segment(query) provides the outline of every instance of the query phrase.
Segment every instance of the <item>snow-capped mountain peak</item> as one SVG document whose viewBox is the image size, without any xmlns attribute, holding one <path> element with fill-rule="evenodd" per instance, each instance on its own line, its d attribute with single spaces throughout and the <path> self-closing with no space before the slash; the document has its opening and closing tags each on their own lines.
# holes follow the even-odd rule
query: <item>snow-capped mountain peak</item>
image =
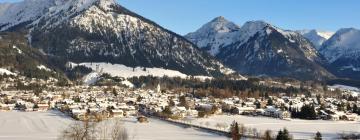
<svg viewBox="0 0 360 140">
<path fill-rule="evenodd" d="M 304 30 L 296 31 L 301 34 L 311 42 L 312 42 L 316 49 L 319 50 L 322 44 L 327 40 L 334 34 L 333 32 L 325 31 L 320 31 L 316 30 L 312 29 L 314 30 Z"/>
<path fill-rule="evenodd" d="M 329 40 L 324 43 L 320 50 L 325 57 L 331 62 L 333 62 L 342 57 L 350 57 L 348 58 L 360 57 L 360 30 L 353 28 L 343 28 L 339 30 L 329 39 Z"/>
<path fill-rule="evenodd" d="M 326 39 L 327 39 L 331 38 L 334 34 L 334 32 L 326 31 L 317 31 L 318 35 Z"/>
<path fill-rule="evenodd" d="M 210 54 L 215 55 L 218 53 L 221 48 L 227 45 L 232 43 L 235 37 L 236 32 L 240 29 L 240 27 L 234 23 L 229 21 L 223 17 L 221 16 L 212 20 L 203 26 L 195 32 L 187 34 L 188 35 L 184 36 L 197 45 L 202 48 L 206 48 Z"/>
<path fill-rule="evenodd" d="M 235 31 L 239 29 L 239 26 L 235 24 L 234 23 L 229 21 L 222 16 L 220 16 L 214 19 L 202 28 L 200 30 L 206 31 L 210 31 L 209 30 L 214 32 L 221 33 L 226 32 L 230 32 Z"/>
<path fill-rule="evenodd" d="M 345 28 L 338 30 L 330 39 L 323 43 L 323 44 L 319 51 L 323 54 L 322 55 L 326 57 L 326 58 L 329 62 L 330 68 L 337 76 L 342 77 L 356 79 L 360 79 L 360 30 L 353 28 Z"/>
</svg>

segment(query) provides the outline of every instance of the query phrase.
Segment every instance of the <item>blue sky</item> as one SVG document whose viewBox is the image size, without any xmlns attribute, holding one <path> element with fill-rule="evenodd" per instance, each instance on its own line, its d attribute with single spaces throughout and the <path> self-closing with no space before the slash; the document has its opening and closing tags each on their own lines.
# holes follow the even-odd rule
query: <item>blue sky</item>
<svg viewBox="0 0 360 140">
<path fill-rule="evenodd" d="M 119 4 L 147 18 L 152 20 L 165 27 L 175 32 L 183 35 L 189 32 L 194 31 L 210 20 L 218 16 L 223 16 L 229 20 L 241 25 L 245 22 L 251 20 L 263 20 L 285 29 L 316 29 L 334 31 L 338 30 L 339 28 L 350 27 L 360 28 L 360 0 L 275 0 L 118 0 Z M 0 2 L 11 1 L 16 1 L 14 0 L 0 0 Z"/>
</svg>

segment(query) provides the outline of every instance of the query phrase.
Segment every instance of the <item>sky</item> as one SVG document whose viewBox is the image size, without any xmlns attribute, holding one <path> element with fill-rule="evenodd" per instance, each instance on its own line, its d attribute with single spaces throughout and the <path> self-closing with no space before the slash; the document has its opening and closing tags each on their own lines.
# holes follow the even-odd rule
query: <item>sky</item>
<svg viewBox="0 0 360 140">
<path fill-rule="evenodd" d="M 153 21 L 166 28 L 182 35 L 195 31 L 206 23 L 219 16 L 223 16 L 227 19 L 241 25 L 250 20 L 263 20 L 281 28 L 293 30 L 308 29 L 317 29 L 325 31 L 335 31 L 341 28 L 347 28 L 349 27 L 360 28 L 360 0 L 118 0 L 119 4 Z M 11 2 L 18 1 L 20 0 L 0 0 L 0 2 Z"/>
</svg>

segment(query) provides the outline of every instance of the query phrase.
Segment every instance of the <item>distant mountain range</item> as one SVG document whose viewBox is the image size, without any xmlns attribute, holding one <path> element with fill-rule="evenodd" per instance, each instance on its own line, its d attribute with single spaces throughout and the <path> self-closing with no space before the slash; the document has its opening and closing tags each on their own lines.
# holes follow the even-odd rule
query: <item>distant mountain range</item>
<svg viewBox="0 0 360 140">
<path fill-rule="evenodd" d="M 282 29 L 263 21 L 252 21 L 246 22 L 242 27 L 232 22 L 227 20 L 223 17 L 217 17 L 194 32 L 185 35 L 186 38 L 224 63 L 242 74 L 257 76 L 290 77 L 304 80 L 315 79 L 320 80 L 327 79 L 331 79 L 337 76 L 340 77 L 358 79 L 358 76 L 354 76 L 357 72 L 359 64 L 358 53 L 360 48 L 355 45 L 360 42 L 355 28 L 347 32 L 347 35 L 343 35 L 346 29 L 341 29 L 336 33 L 311 30 L 292 31 Z M 344 56 L 352 56 L 353 59 L 348 59 Z M 341 53 L 335 56 L 334 53 Z"/>
<path fill-rule="evenodd" d="M 345 28 L 337 31 L 330 39 L 323 43 L 323 44 L 319 50 L 328 61 L 330 71 L 340 77 L 345 77 L 359 80 L 360 78 L 360 30 L 353 28 Z"/>
<path fill-rule="evenodd" d="M 301 34 L 311 42 L 312 42 L 314 46 L 316 49 L 320 49 L 320 48 L 324 42 L 328 40 L 334 33 L 334 32 L 323 31 L 313 30 L 303 30 L 299 31 L 296 32 L 299 32 Z"/>
</svg>

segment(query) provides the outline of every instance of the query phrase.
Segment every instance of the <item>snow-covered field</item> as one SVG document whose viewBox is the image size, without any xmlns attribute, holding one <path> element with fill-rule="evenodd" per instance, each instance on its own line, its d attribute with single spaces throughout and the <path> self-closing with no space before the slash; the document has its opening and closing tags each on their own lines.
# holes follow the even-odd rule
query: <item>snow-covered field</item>
<svg viewBox="0 0 360 140">
<path fill-rule="evenodd" d="M 3 74 L 10 75 L 15 75 L 17 74 L 13 73 L 10 71 L 6 69 L 0 68 L 0 75 L 5 75 Z"/>
<path fill-rule="evenodd" d="M 135 136 L 135 140 L 170 140 L 168 139 L 175 140 L 227 140 L 227 138 L 223 136 L 221 136 L 214 134 L 209 133 L 196 130 L 192 128 L 184 128 L 180 126 L 173 125 L 163 121 L 152 119 L 150 119 L 150 123 L 149 124 L 145 124 L 137 123 L 135 119 L 133 118 L 129 118 L 125 120 L 125 124 L 130 134 L 130 137 Z"/>
<path fill-rule="evenodd" d="M 348 86 L 344 85 L 340 85 L 336 84 L 337 85 L 329 86 L 329 88 L 336 89 L 345 90 L 356 91 L 360 91 L 360 89 L 356 87 Z"/>
<path fill-rule="evenodd" d="M 150 75 L 157 76 L 161 77 L 165 75 L 171 77 L 186 77 L 188 76 L 178 71 L 166 69 L 158 68 L 147 68 L 144 70 L 145 69 L 141 67 L 137 67 L 133 69 L 132 67 L 128 67 L 124 65 L 119 64 L 101 63 L 82 63 L 78 65 L 82 65 L 90 68 L 94 70 L 96 70 L 98 66 L 99 71 L 100 70 L 102 69 L 103 73 L 108 73 L 112 75 L 113 76 L 117 76 L 126 78 L 138 76 L 145 76 Z"/>
<path fill-rule="evenodd" d="M 50 111 L 48 112 L 0 112 L 0 139 L 9 140 L 42 140 L 57 139 L 62 130 L 74 121 L 60 112 L 54 111 Z M 136 118 L 125 118 L 124 120 L 126 129 L 129 133 L 130 138 L 134 140 L 170 140 L 168 139 L 177 140 L 226 140 L 226 137 L 220 136 L 213 134 L 192 129 L 193 128 L 184 128 L 179 126 L 173 125 L 163 121 L 151 119 L 149 123 L 145 124 L 137 123 Z"/>
<path fill-rule="evenodd" d="M 234 120 L 241 124 L 242 124 L 246 127 L 256 128 L 258 131 L 263 132 L 266 130 L 271 130 L 275 136 L 280 129 L 287 128 L 293 136 L 297 139 L 310 139 L 315 136 L 316 131 L 320 131 L 325 139 L 333 139 L 337 137 L 339 133 L 348 132 L 353 132 L 360 133 L 360 122 L 344 121 L 335 121 L 313 120 L 292 120 L 290 121 L 264 117 L 253 117 L 237 115 L 218 115 L 214 116 L 208 118 L 196 119 L 192 121 L 193 124 L 204 125 L 208 123 L 210 127 L 216 128 L 216 124 L 222 124 L 226 123 L 229 127 Z"/>
<path fill-rule="evenodd" d="M 112 76 L 116 76 L 126 78 L 136 77 L 143 76 L 147 76 L 151 75 L 157 77 L 164 77 L 162 76 L 175 77 L 187 78 L 191 77 L 178 71 L 174 70 L 159 68 L 150 68 L 136 67 L 134 68 L 119 64 L 103 63 L 82 63 L 78 64 L 70 62 L 69 62 L 72 67 L 78 66 L 79 65 L 87 67 L 95 71 L 91 73 L 84 77 L 84 83 L 89 85 L 95 83 L 101 75 L 100 73 L 107 73 L 111 75 Z M 199 76 L 201 75 L 193 77 L 197 78 L 201 80 L 210 79 L 213 77 L 203 76 Z"/>
<path fill-rule="evenodd" d="M 0 112 L 0 139 L 3 140 L 44 140 L 55 139 L 59 136 L 60 132 L 70 124 L 72 120 L 66 116 L 59 112 L 51 111 L 47 112 Z"/>
<path fill-rule="evenodd" d="M 289 121 L 263 117 L 232 116 L 222 115 L 218 115 L 208 118 L 197 119 L 191 120 L 192 124 L 200 124 L 204 125 L 208 122 L 210 127 L 214 127 L 218 123 L 225 123 L 229 125 L 235 120 L 239 123 L 243 124 L 247 127 L 255 128 L 262 133 L 266 130 L 272 130 L 274 135 L 282 128 L 287 128 L 296 139 L 311 139 L 317 131 L 321 132 L 325 139 L 333 139 L 337 137 L 339 133 L 353 132 L 360 133 L 360 122 L 331 121 L 313 120 L 314 121 L 300 120 L 293 120 Z M 47 112 L 0 112 L 0 139 L 13 140 L 40 140 L 57 139 L 62 130 L 74 121 L 60 112 L 54 111 L 49 111 Z M 135 140 L 166 140 L 170 139 L 177 140 L 225 140 L 228 138 L 221 136 L 201 131 L 196 130 L 192 128 L 185 128 L 154 119 L 150 119 L 150 122 L 146 124 L 137 123 L 136 118 L 125 118 L 124 120 L 126 129 L 129 133 L 129 136 Z"/>
</svg>

